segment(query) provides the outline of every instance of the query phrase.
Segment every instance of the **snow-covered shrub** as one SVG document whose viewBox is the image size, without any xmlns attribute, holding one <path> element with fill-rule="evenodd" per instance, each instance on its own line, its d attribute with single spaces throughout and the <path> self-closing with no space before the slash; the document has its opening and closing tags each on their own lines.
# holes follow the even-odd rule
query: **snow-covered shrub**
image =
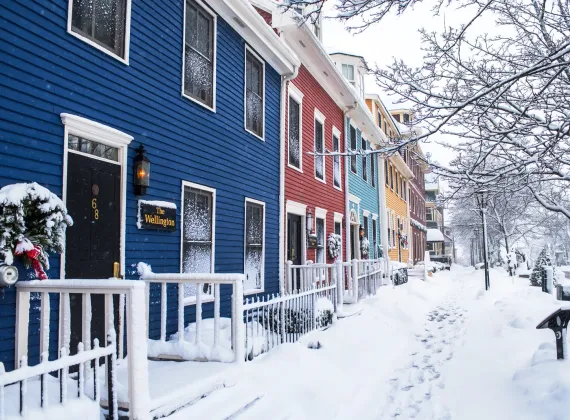
<svg viewBox="0 0 570 420">
<path fill-rule="evenodd" d="M 337 234 L 331 233 L 328 237 L 327 242 L 327 246 L 328 254 L 330 258 L 336 260 L 339 255 L 342 243 L 342 238 L 341 236 Z"/>
<path fill-rule="evenodd" d="M 370 245 L 368 238 L 364 237 L 361 241 L 360 248 L 362 257 L 365 258 L 367 258 L 369 253 Z"/>
<path fill-rule="evenodd" d="M 328 299 L 324 297 L 322 297 L 316 300 L 316 322 L 317 328 L 321 328 L 332 324 L 334 312 L 334 306 L 332 302 Z"/>
<path fill-rule="evenodd" d="M 536 260 L 535 265 L 530 278 L 530 282 L 532 286 L 542 287 L 542 286 L 546 281 L 546 275 L 543 267 L 552 266 L 553 270 L 554 285 L 556 285 L 557 272 L 554 266 L 549 252 L 546 246 L 541 252 Z"/>
<path fill-rule="evenodd" d="M 49 252 L 63 253 L 65 243 L 65 230 L 74 223 L 67 213 L 67 209 L 61 199 L 47 189 L 34 182 L 28 184 L 24 183 L 8 185 L 0 189 L 0 255 L 6 264 L 13 264 L 14 255 L 20 257 L 27 267 L 33 266 L 37 278 L 46 278 L 43 269 L 49 269 Z"/>
<path fill-rule="evenodd" d="M 332 302 L 325 298 L 318 298 L 315 304 L 315 309 L 314 313 L 312 307 L 296 308 L 285 308 L 284 313 L 284 318 L 282 321 L 280 308 L 266 308 L 263 312 L 260 324 L 264 326 L 269 325 L 270 332 L 281 333 L 281 322 L 284 322 L 284 332 L 289 334 L 294 333 L 302 333 L 307 332 L 307 325 L 313 325 L 313 314 L 314 314 L 317 328 L 321 328 L 331 324 L 333 319 L 334 309 Z"/>
</svg>

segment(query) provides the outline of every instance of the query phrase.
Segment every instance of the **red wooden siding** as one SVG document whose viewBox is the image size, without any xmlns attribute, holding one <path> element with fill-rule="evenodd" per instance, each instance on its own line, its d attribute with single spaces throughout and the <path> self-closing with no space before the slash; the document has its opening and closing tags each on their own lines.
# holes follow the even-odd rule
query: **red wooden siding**
<svg viewBox="0 0 570 420">
<path fill-rule="evenodd" d="M 303 93 L 302 106 L 302 173 L 288 166 L 288 126 L 289 94 L 286 100 L 286 129 L 285 136 L 286 140 L 285 161 L 285 199 L 307 205 L 316 220 L 315 207 L 319 207 L 327 210 L 325 241 L 330 233 L 334 233 L 334 212 L 345 214 L 344 162 L 341 157 L 341 191 L 334 187 L 333 180 L 333 157 L 325 157 L 325 176 L 326 184 L 315 178 L 314 156 L 306 154 L 314 151 L 314 120 L 315 108 L 325 115 L 324 129 L 325 149 L 333 151 L 333 126 L 340 130 L 340 149 L 344 152 L 344 113 L 305 67 L 301 66 L 297 77 L 291 82 Z M 309 249 L 306 256 L 307 260 L 316 261 L 316 249 Z M 343 254 L 346 246 L 345 219 L 342 220 Z M 327 251 L 327 262 L 332 263 Z"/>
</svg>

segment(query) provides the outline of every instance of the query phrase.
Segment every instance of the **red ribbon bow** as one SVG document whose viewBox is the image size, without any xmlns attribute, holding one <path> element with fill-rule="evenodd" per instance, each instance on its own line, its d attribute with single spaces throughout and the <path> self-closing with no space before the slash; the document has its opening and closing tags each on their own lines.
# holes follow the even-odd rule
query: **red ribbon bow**
<svg viewBox="0 0 570 420">
<path fill-rule="evenodd" d="M 42 280 L 49 279 L 38 259 L 41 252 L 41 248 L 35 244 L 32 249 L 25 251 L 16 251 L 14 254 L 18 256 L 24 254 L 31 262 L 32 267 L 35 272 L 36 278 Z"/>
</svg>

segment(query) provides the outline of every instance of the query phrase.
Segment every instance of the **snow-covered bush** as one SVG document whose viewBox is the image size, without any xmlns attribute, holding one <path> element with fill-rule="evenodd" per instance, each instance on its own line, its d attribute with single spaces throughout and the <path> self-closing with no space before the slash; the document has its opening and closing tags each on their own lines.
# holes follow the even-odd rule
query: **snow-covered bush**
<svg viewBox="0 0 570 420">
<path fill-rule="evenodd" d="M 552 266 L 553 270 L 554 285 L 556 285 L 557 272 L 554 266 L 549 252 L 546 246 L 541 252 L 536 260 L 535 265 L 530 278 L 530 282 L 532 286 L 542 287 L 542 286 L 546 281 L 546 275 L 543 267 Z"/>
<path fill-rule="evenodd" d="M 328 254 L 330 258 L 336 260 L 339 255 L 342 244 L 342 238 L 341 236 L 337 234 L 331 233 L 328 237 L 327 242 L 327 246 Z"/>
<path fill-rule="evenodd" d="M 14 256 L 20 257 L 25 265 L 34 269 L 37 278 L 47 278 L 44 269 L 49 269 L 49 252 L 63 253 L 65 243 L 65 230 L 74 223 L 67 213 L 67 209 L 61 199 L 47 189 L 34 182 L 28 184 L 24 183 L 8 185 L 0 189 L 0 255 L 6 264 L 13 264 Z"/>
<path fill-rule="evenodd" d="M 265 317 L 260 321 L 260 325 L 269 325 L 270 332 L 281 333 L 281 322 L 285 322 L 284 333 L 301 333 L 308 332 L 306 325 L 313 325 L 313 313 L 314 315 L 317 328 L 321 328 L 331 324 L 333 319 L 334 311 L 334 307 L 331 301 L 325 298 L 318 298 L 315 304 L 315 312 L 312 307 L 296 308 L 286 308 L 284 311 L 284 320 L 281 319 L 281 313 L 279 308 L 266 308 L 261 316 Z"/>
<path fill-rule="evenodd" d="M 332 302 L 328 299 L 324 297 L 322 297 L 316 300 L 316 322 L 317 328 L 321 328 L 332 324 L 334 312 L 334 306 Z"/>
<path fill-rule="evenodd" d="M 361 254 L 363 258 L 367 258 L 369 253 L 370 245 L 368 238 L 364 237 L 361 241 L 360 247 L 361 251 Z"/>
</svg>

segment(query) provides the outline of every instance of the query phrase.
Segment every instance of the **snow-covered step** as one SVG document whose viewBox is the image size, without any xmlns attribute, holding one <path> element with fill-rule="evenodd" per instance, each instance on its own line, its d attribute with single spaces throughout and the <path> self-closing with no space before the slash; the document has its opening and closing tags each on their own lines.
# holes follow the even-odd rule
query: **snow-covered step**
<svg viewBox="0 0 570 420">
<path fill-rule="evenodd" d="M 263 397 L 263 395 L 252 391 L 252 387 L 240 385 L 234 386 L 230 386 L 217 389 L 204 398 L 174 413 L 166 418 L 166 420 L 185 420 L 191 418 L 207 418 L 213 420 L 222 420 L 239 419 L 258 403 Z"/>
</svg>

